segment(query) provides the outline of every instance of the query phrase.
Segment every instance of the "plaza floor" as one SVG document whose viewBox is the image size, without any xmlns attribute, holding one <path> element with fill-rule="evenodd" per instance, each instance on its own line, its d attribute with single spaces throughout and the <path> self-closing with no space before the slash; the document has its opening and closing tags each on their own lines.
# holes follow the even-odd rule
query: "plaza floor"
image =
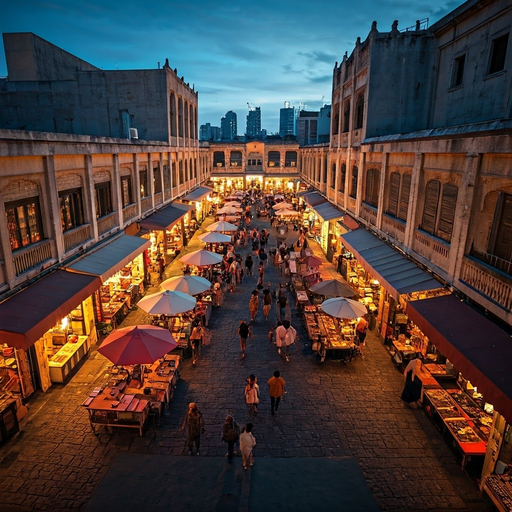
<svg viewBox="0 0 512 512">
<path fill-rule="evenodd" d="M 223 305 L 213 311 L 211 322 L 212 346 L 204 348 L 195 368 L 188 359 L 184 361 L 181 380 L 160 425 L 150 425 L 142 438 L 135 431 L 93 434 L 85 410 L 79 405 L 106 373 L 108 362 L 95 350 L 68 384 L 54 387 L 29 402 L 30 413 L 21 423 L 22 433 L 0 448 L 0 508 L 1 512 L 87 510 L 223 510 L 227 511 L 318 510 L 485 511 L 493 509 L 460 467 L 454 454 L 422 410 L 404 405 L 400 398 L 404 382 L 375 332 L 368 333 L 365 359 L 357 358 L 348 364 L 328 360 L 322 364 L 312 352 L 297 311 L 292 308 L 292 324 L 298 329 L 300 339 L 289 363 L 281 359 L 268 339 L 269 326 L 275 324 L 275 311 L 267 323 L 259 311 L 254 328 L 254 343 L 248 345 L 246 359 L 241 361 L 237 330 L 240 320 L 249 318 L 248 302 L 257 278 L 246 278 L 234 293 L 228 294 Z M 249 420 L 242 393 L 249 373 L 257 374 L 261 389 L 260 411 L 254 421 L 256 465 L 245 473 L 239 457 L 229 466 L 224 456 L 226 449 L 219 436 L 226 415 L 230 412 L 241 425 Z M 182 425 L 188 402 L 196 402 L 206 421 L 206 433 L 202 436 L 200 457 L 189 457 Z M 277 416 L 270 416 L 267 381 L 278 368 L 287 383 L 287 393 Z M 286 279 L 269 263 L 264 280 L 274 285 Z M 197 237 L 212 220 L 208 218 L 187 247 L 187 253 L 202 247 Z M 129 314 L 123 325 L 142 323 L 145 315 L 139 309 Z M 181 266 L 177 261 L 167 267 L 166 277 L 181 274 Z M 254 219 L 255 225 L 268 227 L 268 220 Z M 314 253 L 324 259 L 318 246 L 312 241 Z"/>
</svg>

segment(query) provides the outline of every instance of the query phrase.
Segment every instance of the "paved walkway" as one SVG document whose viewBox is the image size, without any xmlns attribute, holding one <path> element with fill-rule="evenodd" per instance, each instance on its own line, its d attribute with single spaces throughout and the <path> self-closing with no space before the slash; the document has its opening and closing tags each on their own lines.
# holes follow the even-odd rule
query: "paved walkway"
<svg viewBox="0 0 512 512">
<path fill-rule="evenodd" d="M 104 375 L 107 361 L 94 351 L 75 377 L 65 386 L 55 386 L 30 402 L 30 413 L 22 424 L 23 432 L 0 449 L 0 511 L 53 510 L 95 510 L 107 490 L 131 507 L 123 491 L 129 488 L 133 500 L 142 495 L 145 499 L 138 511 L 152 506 L 186 510 L 194 496 L 188 484 L 175 501 L 169 491 L 172 482 L 187 484 L 190 475 L 200 475 L 194 488 L 196 495 L 210 505 L 205 509 L 199 504 L 194 510 L 274 510 L 279 499 L 279 510 L 311 510 L 308 492 L 318 499 L 317 510 L 326 510 L 321 505 L 324 491 L 328 505 L 344 496 L 344 510 L 354 510 L 358 497 L 372 510 L 372 500 L 365 494 L 367 488 L 381 510 L 437 510 L 484 511 L 491 510 L 475 486 L 461 470 L 447 444 L 421 410 L 405 406 L 399 398 L 404 381 L 391 362 L 387 351 L 373 332 L 368 334 L 364 360 L 358 358 L 348 365 L 328 360 L 322 364 L 312 353 L 300 319 L 293 309 L 292 322 L 299 332 L 298 350 L 288 363 L 280 359 L 267 337 L 269 325 L 275 323 L 275 311 L 266 323 L 260 310 L 254 328 L 254 344 L 248 347 L 246 360 L 241 362 L 237 332 L 239 320 L 249 318 L 248 300 L 257 278 L 247 278 L 227 299 L 222 307 L 214 310 L 210 325 L 213 336 L 212 346 L 205 348 L 195 368 L 186 359 L 176 392 L 160 426 L 150 425 L 142 438 L 131 430 L 93 435 L 85 412 L 80 405 L 89 392 Z M 244 477 L 240 458 L 235 459 L 232 471 L 225 471 L 225 446 L 219 437 L 226 414 L 231 413 L 241 425 L 248 420 L 243 397 L 245 379 L 251 373 L 258 375 L 262 396 L 259 413 L 254 424 L 256 466 Z M 206 433 L 201 440 L 201 457 L 189 457 L 181 425 L 190 401 L 196 401 L 206 420 Z M 276 417 L 270 415 L 266 381 L 278 368 L 287 382 L 288 393 Z M 283 489 L 271 487 L 273 466 L 294 481 L 283 480 Z M 163 471 L 170 485 L 159 493 L 149 482 Z M 264 279 L 274 285 L 285 280 L 270 263 Z M 180 275 L 182 266 L 176 262 L 167 268 L 166 276 Z M 116 477 L 128 463 L 131 477 L 128 481 Z M 198 231 L 191 242 L 188 251 L 199 249 Z M 138 323 L 142 313 L 132 312 L 126 322 Z M 211 472 L 225 476 L 211 483 Z M 315 254 L 321 256 L 320 248 L 312 241 Z M 321 484 L 318 474 L 325 475 L 325 490 Z M 337 485 L 341 492 L 332 494 L 332 487 Z M 258 219 L 258 226 L 269 223 Z M 332 505 L 328 510 L 342 509 Z"/>
</svg>

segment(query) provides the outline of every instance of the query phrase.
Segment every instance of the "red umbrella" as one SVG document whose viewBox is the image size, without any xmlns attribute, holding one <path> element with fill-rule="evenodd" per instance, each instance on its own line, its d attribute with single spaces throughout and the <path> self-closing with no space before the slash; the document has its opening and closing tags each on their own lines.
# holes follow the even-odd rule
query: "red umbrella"
<svg viewBox="0 0 512 512">
<path fill-rule="evenodd" d="M 115 364 L 118 365 L 151 364 L 168 352 L 174 349 L 177 345 L 171 333 L 166 329 L 160 327 L 149 325 L 142 325 L 138 326 L 132 326 L 116 330 L 107 337 L 97 350 Z"/>
<path fill-rule="evenodd" d="M 315 256 L 311 255 L 306 257 L 301 260 L 300 259 L 300 263 L 305 264 L 309 267 L 317 267 L 323 264 L 322 260 L 319 258 Z"/>
</svg>

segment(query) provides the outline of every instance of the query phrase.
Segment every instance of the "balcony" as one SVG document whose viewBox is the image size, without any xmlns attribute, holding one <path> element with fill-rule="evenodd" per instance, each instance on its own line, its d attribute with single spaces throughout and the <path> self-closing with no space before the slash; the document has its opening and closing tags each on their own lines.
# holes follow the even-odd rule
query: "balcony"
<svg viewBox="0 0 512 512">
<path fill-rule="evenodd" d="M 20 250 L 13 253 L 13 259 L 16 275 L 19 275 L 26 271 L 52 259 L 52 240 L 45 240 L 35 244 L 31 245 L 26 248 Z"/>
<path fill-rule="evenodd" d="M 406 223 L 393 217 L 384 214 L 382 220 L 382 224 L 381 231 L 385 232 L 396 240 L 403 243 L 405 238 L 405 231 Z"/>
<path fill-rule="evenodd" d="M 450 244 L 439 239 L 421 230 L 415 230 L 414 234 L 413 247 L 414 251 L 440 268 L 446 270 L 448 265 L 448 261 L 450 252 Z"/>
<path fill-rule="evenodd" d="M 138 207 L 136 203 L 124 207 L 122 211 L 123 224 L 136 217 L 137 217 L 138 213 Z"/>
<path fill-rule="evenodd" d="M 91 239 L 91 225 L 87 223 L 86 225 L 80 226 L 74 229 L 67 231 L 63 234 L 64 242 L 64 249 L 66 253 L 73 248 L 78 246 Z"/>
<path fill-rule="evenodd" d="M 142 213 L 144 213 L 152 209 L 152 203 L 151 196 L 149 196 L 141 199 L 141 209 Z"/>
<path fill-rule="evenodd" d="M 117 217 L 116 212 L 114 212 L 102 217 L 97 220 L 98 230 L 98 234 L 101 235 L 108 232 L 112 229 L 117 226 Z"/>
<path fill-rule="evenodd" d="M 155 207 L 163 203 L 163 193 L 161 192 L 157 193 L 155 193 L 154 197 L 154 201 Z"/>
<path fill-rule="evenodd" d="M 463 259 L 459 280 L 482 294 L 508 312 L 512 309 L 512 279 L 485 264 L 470 256 L 465 256 Z"/>
<path fill-rule="evenodd" d="M 376 226 L 377 213 L 377 209 L 371 206 L 364 203 L 362 203 L 360 209 L 360 217 L 366 221 L 374 226 Z"/>
</svg>

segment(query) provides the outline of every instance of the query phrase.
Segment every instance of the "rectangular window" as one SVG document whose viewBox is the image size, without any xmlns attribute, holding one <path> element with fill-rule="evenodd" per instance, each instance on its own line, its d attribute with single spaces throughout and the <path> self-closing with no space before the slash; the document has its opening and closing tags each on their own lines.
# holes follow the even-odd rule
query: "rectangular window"
<svg viewBox="0 0 512 512">
<path fill-rule="evenodd" d="M 113 211 L 112 205 L 111 186 L 111 182 L 103 182 L 95 185 L 96 205 L 96 217 L 100 218 L 109 214 Z"/>
<path fill-rule="evenodd" d="M 84 224 L 83 204 L 82 197 L 82 189 L 76 189 L 59 192 L 59 197 L 61 220 L 62 228 L 63 232 L 68 231 Z"/>
<path fill-rule="evenodd" d="M 507 49 L 509 37 L 508 33 L 493 40 L 491 46 L 491 50 L 489 66 L 489 74 L 491 74 L 504 70 Z"/>
<path fill-rule="evenodd" d="M 132 185 L 131 176 L 121 176 L 122 203 L 123 208 L 124 208 L 133 203 L 132 194 Z"/>
<path fill-rule="evenodd" d="M 143 198 L 147 197 L 149 195 L 148 184 L 147 170 L 143 170 L 139 172 L 140 180 L 140 197 Z"/>
<path fill-rule="evenodd" d="M 162 191 L 162 182 L 161 178 L 160 167 L 156 165 L 153 169 L 154 192 L 155 194 L 163 192 Z"/>
<path fill-rule="evenodd" d="M 452 79 L 451 88 L 456 87 L 462 85 L 464 77 L 464 72 L 466 55 L 462 55 L 454 59 L 452 75 Z"/>
<path fill-rule="evenodd" d="M 11 248 L 14 251 L 43 240 L 41 213 L 39 203 L 39 198 L 35 197 L 11 203 L 6 203 L 5 207 Z"/>
<path fill-rule="evenodd" d="M 163 168 L 164 188 L 164 190 L 169 190 L 171 187 L 171 183 L 170 170 L 168 165 L 164 165 Z"/>
</svg>

